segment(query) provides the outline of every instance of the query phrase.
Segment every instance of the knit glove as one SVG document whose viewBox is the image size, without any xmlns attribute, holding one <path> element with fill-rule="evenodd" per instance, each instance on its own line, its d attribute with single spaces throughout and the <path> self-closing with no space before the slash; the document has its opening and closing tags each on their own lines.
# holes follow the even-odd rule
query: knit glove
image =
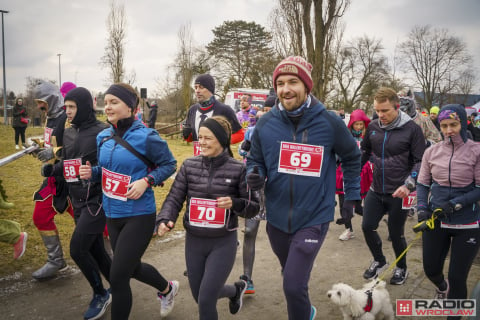
<svg viewBox="0 0 480 320">
<path fill-rule="evenodd" d="M 265 179 L 259 174 L 258 167 L 255 166 L 252 172 L 246 176 L 248 186 L 251 190 L 256 191 L 262 189 L 265 183 Z"/>
<path fill-rule="evenodd" d="M 54 158 L 54 153 L 53 148 L 43 148 L 37 155 L 37 157 L 40 161 L 45 162 L 50 160 Z"/>
</svg>

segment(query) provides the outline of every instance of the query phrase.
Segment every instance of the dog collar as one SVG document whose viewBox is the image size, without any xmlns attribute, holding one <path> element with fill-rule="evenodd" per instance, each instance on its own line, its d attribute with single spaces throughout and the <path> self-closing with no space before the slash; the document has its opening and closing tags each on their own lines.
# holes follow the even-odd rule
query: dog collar
<svg viewBox="0 0 480 320">
<path fill-rule="evenodd" d="M 364 311 L 366 312 L 370 312 L 372 309 L 373 305 L 372 292 L 371 290 L 367 290 L 365 293 L 367 294 L 367 300 L 365 308 L 364 306 Z"/>
</svg>

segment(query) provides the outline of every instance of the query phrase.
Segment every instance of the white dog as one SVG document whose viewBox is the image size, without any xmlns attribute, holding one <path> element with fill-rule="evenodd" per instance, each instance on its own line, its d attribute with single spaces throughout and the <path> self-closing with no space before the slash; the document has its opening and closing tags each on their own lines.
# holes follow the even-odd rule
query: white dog
<svg viewBox="0 0 480 320">
<path fill-rule="evenodd" d="M 344 283 L 338 283 L 333 285 L 332 289 L 327 292 L 327 295 L 333 303 L 339 306 L 341 311 L 342 311 L 344 320 L 368 320 L 383 319 L 394 320 L 394 313 L 389 294 L 385 287 L 385 282 L 381 281 L 375 286 L 376 280 L 374 280 L 367 284 L 360 290 L 356 290 Z M 369 299 L 368 291 L 371 291 L 371 299 Z"/>
</svg>

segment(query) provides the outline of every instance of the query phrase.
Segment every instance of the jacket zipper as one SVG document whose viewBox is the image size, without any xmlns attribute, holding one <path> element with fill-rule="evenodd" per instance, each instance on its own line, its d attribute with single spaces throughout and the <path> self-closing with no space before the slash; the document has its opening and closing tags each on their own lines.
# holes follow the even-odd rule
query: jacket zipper
<svg viewBox="0 0 480 320">
<path fill-rule="evenodd" d="M 385 146 L 387 138 L 388 131 L 385 131 L 384 139 L 382 147 L 382 193 L 385 194 L 385 161 L 384 163 L 385 155 Z"/>
</svg>

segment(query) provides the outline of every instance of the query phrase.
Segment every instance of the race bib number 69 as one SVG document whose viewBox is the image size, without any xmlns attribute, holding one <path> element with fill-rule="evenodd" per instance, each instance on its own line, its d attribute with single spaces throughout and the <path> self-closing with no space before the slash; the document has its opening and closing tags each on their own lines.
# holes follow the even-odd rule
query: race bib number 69
<svg viewBox="0 0 480 320">
<path fill-rule="evenodd" d="M 280 151 L 278 172 L 299 175 L 305 176 L 320 177 L 323 160 L 324 148 L 323 146 L 311 145 L 285 142 L 281 142 Z"/>
</svg>

